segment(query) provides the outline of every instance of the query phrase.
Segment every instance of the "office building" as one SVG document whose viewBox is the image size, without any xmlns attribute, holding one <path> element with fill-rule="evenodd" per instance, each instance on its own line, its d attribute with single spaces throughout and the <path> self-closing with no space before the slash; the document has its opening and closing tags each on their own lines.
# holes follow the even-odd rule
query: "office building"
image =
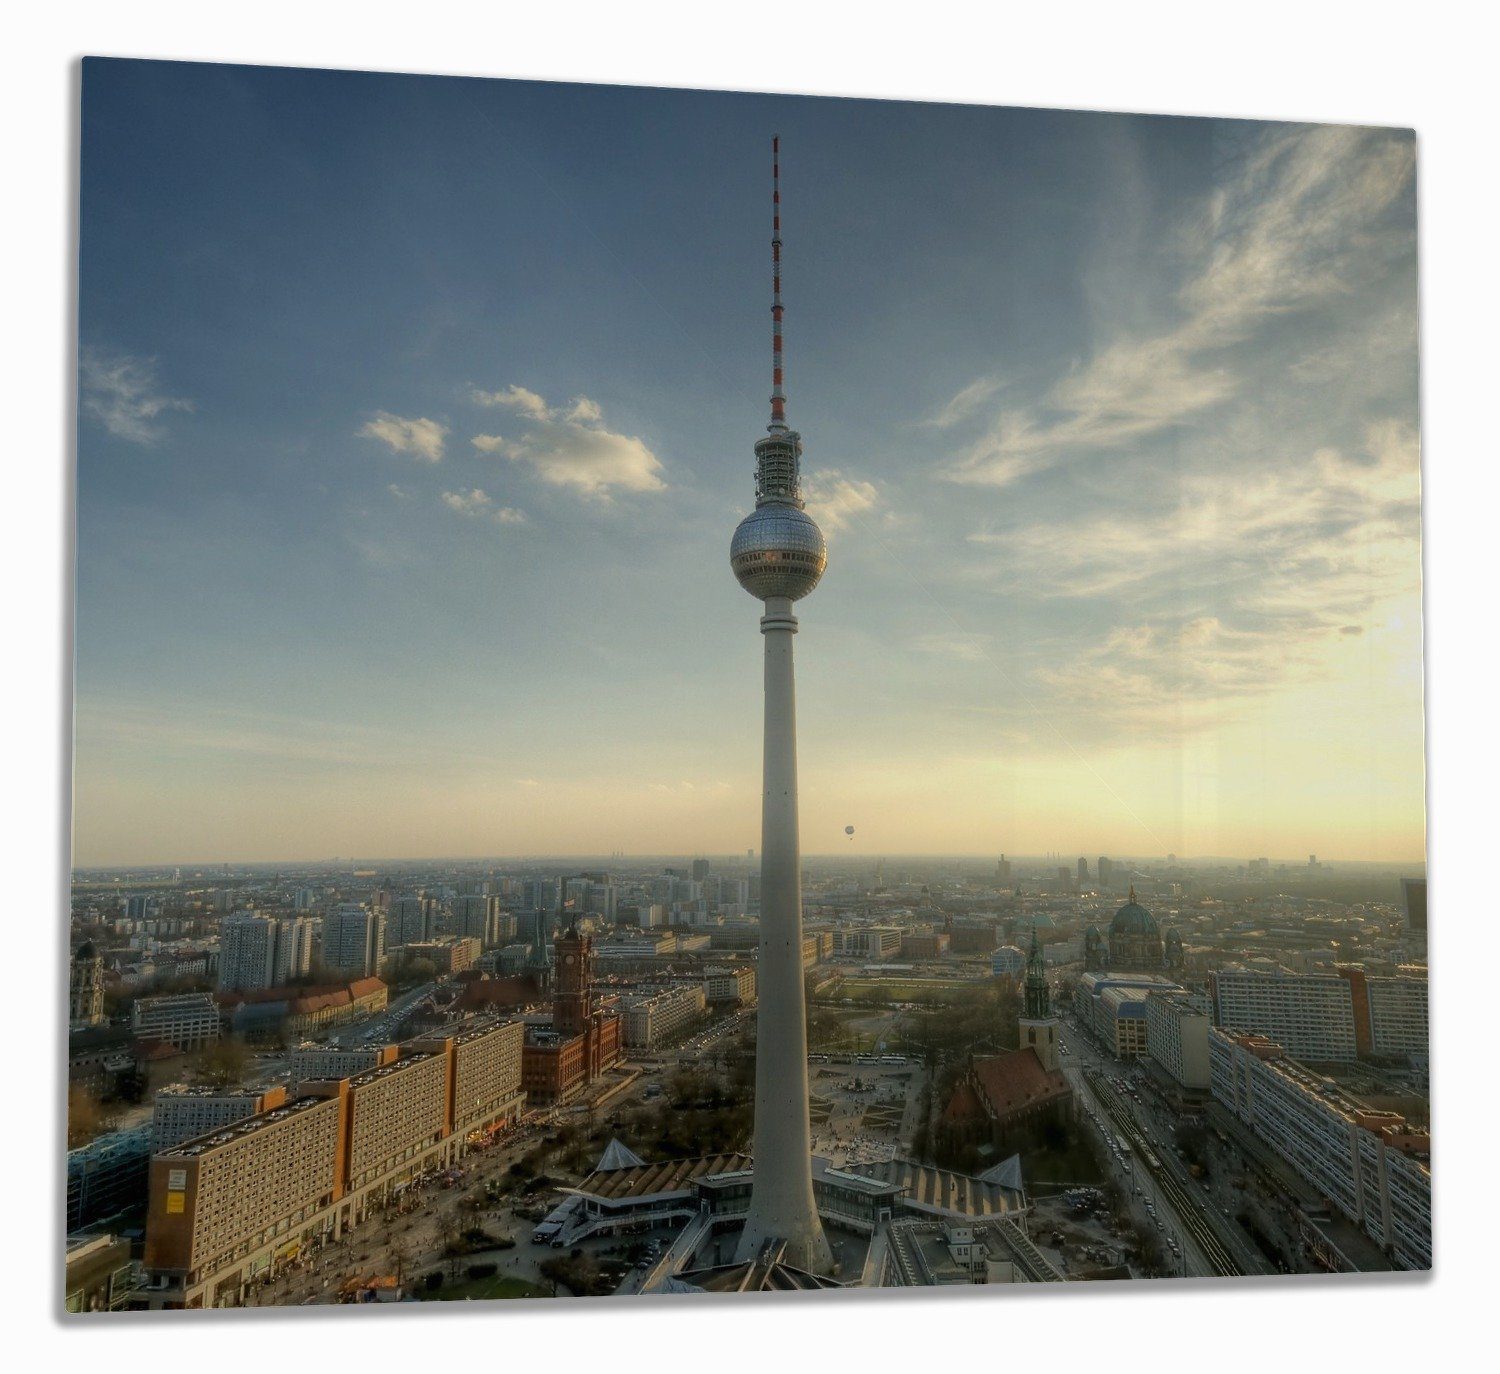
<svg viewBox="0 0 1500 1374">
<path fill-rule="evenodd" d="M 1098 1042 L 1119 1059 L 1134 1058 L 1146 1053 L 1148 1036 L 1146 1000 L 1151 992 L 1174 990 L 1178 986 L 1162 974 L 1098 971 L 1085 971 L 1077 980 L 1074 995 L 1075 1010 L 1079 1020 Z"/>
<path fill-rule="evenodd" d="M 755 967 L 749 963 L 729 966 L 717 966 L 704 969 L 703 986 L 706 1000 L 710 1006 L 752 1006 L 757 1000 L 757 980 Z"/>
<path fill-rule="evenodd" d="M 222 1030 L 219 1006 L 213 995 L 205 992 L 138 998 L 132 1006 L 132 1028 L 138 1039 L 162 1041 L 183 1050 L 195 1050 L 218 1039 Z"/>
<path fill-rule="evenodd" d="M 1206 1092 L 1210 1085 L 1208 1043 L 1211 1015 L 1206 1000 L 1178 989 L 1149 991 L 1145 996 L 1146 1046 L 1150 1059 L 1169 1075 L 1180 1090 L 1196 1093 Z"/>
<path fill-rule="evenodd" d="M 66 1227 L 69 1234 L 117 1216 L 139 1206 L 144 1196 L 147 1168 L 151 1152 L 152 1129 L 149 1123 L 102 1135 L 85 1145 L 68 1152 L 66 1164 Z"/>
</svg>

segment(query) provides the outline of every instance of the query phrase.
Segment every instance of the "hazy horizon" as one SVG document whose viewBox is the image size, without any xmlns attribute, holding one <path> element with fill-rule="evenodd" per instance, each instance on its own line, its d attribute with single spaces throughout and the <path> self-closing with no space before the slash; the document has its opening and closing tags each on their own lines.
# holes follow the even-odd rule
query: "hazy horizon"
<svg viewBox="0 0 1500 1374">
<path fill-rule="evenodd" d="M 317 861 L 288 853 L 741 854 L 760 843 L 761 653 L 757 608 L 730 575 L 727 542 L 751 500 L 752 444 L 764 431 L 769 380 L 769 142 L 782 136 L 788 417 L 804 438 L 809 508 L 829 536 L 830 570 L 800 611 L 797 668 L 803 853 L 834 858 L 848 823 L 865 851 L 955 857 L 1013 852 L 1275 856 L 1399 864 L 1425 854 L 1414 148 L 1410 131 L 89 59 L 83 76 L 74 866 Z"/>
</svg>

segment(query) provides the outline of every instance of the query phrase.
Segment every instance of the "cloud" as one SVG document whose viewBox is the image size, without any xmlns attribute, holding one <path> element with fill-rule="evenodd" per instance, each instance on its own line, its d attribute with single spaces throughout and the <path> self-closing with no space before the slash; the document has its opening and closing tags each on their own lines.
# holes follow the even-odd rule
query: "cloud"
<svg viewBox="0 0 1500 1374">
<path fill-rule="evenodd" d="M 514 525 L 525 523 L 526 518 L 523 512 L 514 508 L 495 505 L 492 498 L 481 489 L 475 488 L 467 492 L 444 491 L 441 495 L 441 502 L 451 510 L 462 515 L 482 517 L 503 525 Z"/>
<path fill-rule="evenodd" d="M 981 377 L 963 388 L 938 410 L 927 422 L 934 427 L 944 429 L 952 427 L 967 419 L 998 392 L 1004 384 L 1001 379 L 994 377 Z"/>
<path fill-rule="evenodd" d="M 83 413 L 117 437 L 144 446 L 155 444 L 165 433 L 159 420 L 169 412 L 190 412 L 195 408 L 190 400 L 162 394 L 156 375 L 156 359 L 136 357 L 86 346 L 80 357 L 80 392 Z"/>
<path fill-rule="evenodd" d="M 1003 486 L 1039 470 L 1092 453 L 1118 450 L 1183 426 L 1244 392 L 1250 374 L 1236 352 L 1277 320 L 1341 297 L 1409 244 L 1409 231 L 1384 224 L 1384 215 L 1409 185 L 1415 161 L 1411 138 L 1387 131 L 1331 126 L 1271 133 L 1239 164 L 1236 174 L 1203 201 L 1172 242 L 1192 266 L 1176 294 L 1173 323 L 1152 332 L 1116 331 L 1030 403 L 1007 408 L 991 415 L 982 433 L 956 453 L 945 476 L 957 482 Z M 937 414 L 949 426 L 974 414 L 995 389 L 983 378 L 964 387 Z"/>
<path fill-rule="evenodd" d="M 474 391 L 476 402 L 513 410 L 528 423 L 521 434 L 514 439 L 495 434 L 477 434 L 471 441 L 478 451 L 529 467 L 542 481 L 608 502 L 616 491 L 649 492 L 665 489 L 661 463 L 641 439 L 614 432 L 604 426 L 601 408 L 586 396 L 573 397 L 565 406 L 551 407 L 537 394 L 515 385 L 496 392 Z"/>
<path fill-rule="evenodd" d="M 390 483 L 387 487 L 388 492 L 393 496 L 400 500 L 405 500 L 410 499 L 411 493 L 407 489 L 396 483 Z"/>
<path fill-rule="evenodd" d="M 809 512 L 826 533 L 836 532 L 875 509 L 879 502 L 879 490 L 874 484 L 861 479 L 848 477 L 835 468 L 808 477 L 804 483 L 804 495 Z"/>
<path fill-rule="evenodd" d="M 1366 425 L 1362 444 L 1347 453 L 1325 445 L 1300 461 L 1258 472 L 1253 481 L 1226 481 L 1223 472 L 1183 476 L 1177 503 L 1147 518 L 1126 519 L 1116 511 L 971 536 L 971 542 L 996 554 L 983 578 L 1023 596 L 1080 602 L 1126 623 L 1060 657 L 1063 665 L 1037 671 L 1055 703 L 1076 709 L 1095 726 L 1130 723 L 1186 730 L 1218 720 L 1236 704 L 1300 680 L 1317 680 L 1333 660 L 1330 645 L 1392 622 L 1420 600 L 1419 440 L 1413 427 L 1385 419 Z"/>
<path fill-rule="evenodd" d="M 483 406 L 511 409 L 525 417 L 534 420 L 548 420 L 552 415 L 546 402 L 539 394 L 517 385 L 511 385 L 503 389 L 494 391 L 474 389 L 472 395 L 474 401 Z"/>
<path fill-rule="evenodd" d="M 394 452 L 410 454 L 428 463 L 438 463 L 443 457 L 448 428 L 439 422 L 425 418 L 408 419 L 380 410 L 358 430 L 358 436 L 377 439 L 388 445 Z"/>
</svg>

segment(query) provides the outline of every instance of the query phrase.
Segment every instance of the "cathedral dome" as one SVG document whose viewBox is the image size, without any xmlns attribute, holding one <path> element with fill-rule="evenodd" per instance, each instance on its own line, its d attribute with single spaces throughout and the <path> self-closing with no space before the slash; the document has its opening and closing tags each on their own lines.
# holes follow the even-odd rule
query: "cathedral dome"
<svg viewBox="0 0 1500 1374">
<path fill-rule="evenodd" d="M 1136 901 L 1132 889 L 1130 900 L 1117 911 L 1110 925 L 1110 936 L 1143 936 L 1154 937 L 1158 935 L 1158 928 L 1154 919 L 1147 910 Z"/>
</svg>

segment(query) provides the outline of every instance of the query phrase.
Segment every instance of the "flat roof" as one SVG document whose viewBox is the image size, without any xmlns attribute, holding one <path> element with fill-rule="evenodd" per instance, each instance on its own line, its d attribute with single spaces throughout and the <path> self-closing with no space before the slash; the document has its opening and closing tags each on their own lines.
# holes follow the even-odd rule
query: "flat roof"
<svg viewBox="0 0 1500 1374">
<path fill-rule="evenodd" d="M 250 1116 L 230 1125 L 156 1152 L 156 1157 L 195 1158 L 209 1151 L 227 1146 L 268 1127 L 322 1104 L 335 1101 L 335 1099 L 315 1096 L 300 1097 L 270 1111 Z"/>
</svg>

